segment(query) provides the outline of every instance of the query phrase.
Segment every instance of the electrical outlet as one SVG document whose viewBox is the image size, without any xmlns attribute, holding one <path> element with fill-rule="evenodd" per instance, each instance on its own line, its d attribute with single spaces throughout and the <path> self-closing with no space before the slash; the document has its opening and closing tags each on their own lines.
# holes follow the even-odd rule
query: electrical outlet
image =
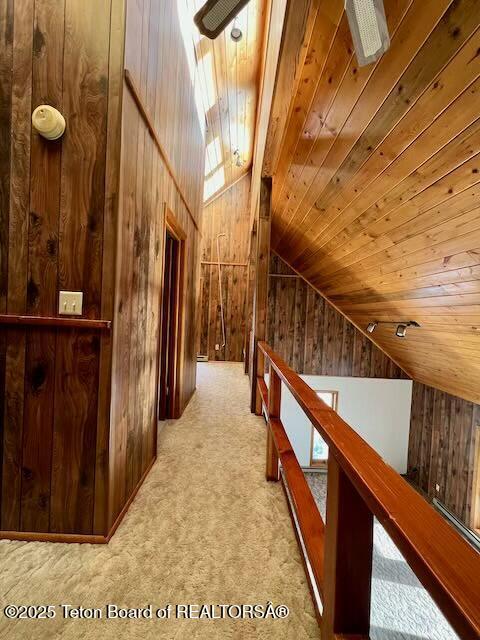
<svg viewBox="0 0 480 640">
<path fill-rule="evenodd" d="M 440 491 L 440 486 L 439 484 L 435 484 L 435 490 L 438 494 Z"/>
<path fill-rule="evenodd" d="M 219 344 L 215 344 L 215 350 L 218 351 L 220 350 L 220 346 Z"/>
<path fill-rule="evenodd" d="M 82 316 L 83 292 L 65 291 L 60 291 L 59 296 L 59 315 L 71 315 Z"/>
</svg>

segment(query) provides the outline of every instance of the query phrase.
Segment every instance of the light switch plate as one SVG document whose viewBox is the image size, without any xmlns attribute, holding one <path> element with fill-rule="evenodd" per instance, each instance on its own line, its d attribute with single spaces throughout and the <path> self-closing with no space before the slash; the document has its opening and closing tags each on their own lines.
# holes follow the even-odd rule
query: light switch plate
<svg viewBox="0 0 480 640">
<path fill-rule="evenodd" d="M 82 315 L 83 297 L 83 292 L 67 291 L 60 291 L 59 296 L 59 315 L 71 315 L 80 316 Z"/>
</svg>

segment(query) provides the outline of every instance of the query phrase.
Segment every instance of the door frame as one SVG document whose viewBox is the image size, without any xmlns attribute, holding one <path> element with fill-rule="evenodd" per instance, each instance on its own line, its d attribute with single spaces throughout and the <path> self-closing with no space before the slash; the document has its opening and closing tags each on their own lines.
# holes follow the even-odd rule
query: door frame
<svg viewBox="0 0 480 640">
<path fill-rule="evenodd" d="M 169 339 L 169 348 L 174 354 L 173 363 L 174 369 L 171 379 L 173 383 L 173 388 L 171 392 L 171 415 L 167 417 L 175 419 L 181 417 L 183 411 L 182 402 L 184 350 L 185 340 L 184 336 L 185 330 L 185 264 L 186 248 L 185 244 L 187 235 L 176 217 L 166 203 L 164 203 L 163 249 L 162 270 L 162 293 L 160 301 L 160 328 L 157 369 L 158 373 L 157 406 L 157 419 L 160 419 L 159 410 L 162 358 L 163 314 L 164 295 L 163 286 L 165 271 L 165 255 L 167 232 L 178 242 L 178 250 L 176 258 L 176 282 L 174 300 L 173 320 L 174 330 Z"/>
</svg>

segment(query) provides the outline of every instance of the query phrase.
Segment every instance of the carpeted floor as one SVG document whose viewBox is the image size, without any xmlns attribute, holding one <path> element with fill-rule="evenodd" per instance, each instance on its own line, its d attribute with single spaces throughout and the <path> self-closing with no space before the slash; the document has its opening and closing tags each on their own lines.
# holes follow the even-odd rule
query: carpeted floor
<svg viewBox="0 0 480 640">
<path fill-rule="evenodd" d="M 450 626 L 382 526 L 375 519 L 374 526 L 374 541 L 372 583 L 371 640 L 456 640 L 457 636 Z M 324 473 L 305 473 L 307 480 L 323 517 L 325 518 L 326 509 L 327 477 Z"/>
<path fill-rule="evenodd" d="M 198 391 L 180 421 L 167 423 L 160 435 L 158 459 L 116 534 L 108 546 L 0 542 L 0 638 L 12 640 L 73 639 L 217 639 L 249 640 L 253 638 L 299 640 L 318 637 L 318 630 L 301 560 L 281 486 L 266 482 L 264 478 L 265 452 L 265 428 L 263 422 L 249 413 L 248 386 L 240 364 L 201 364 L 199 368 Z M 58 606 L 56 619 L 8 621 L 2 613 L 7 604 L 65 604 L 88 607 L 101 607 L 111 602 L 123 607 L 165 606 L 169 604 L 265 604 L 269 601 L 289 606 L 290 614 L 285 620 L 63 620 Z"/>
</svg>

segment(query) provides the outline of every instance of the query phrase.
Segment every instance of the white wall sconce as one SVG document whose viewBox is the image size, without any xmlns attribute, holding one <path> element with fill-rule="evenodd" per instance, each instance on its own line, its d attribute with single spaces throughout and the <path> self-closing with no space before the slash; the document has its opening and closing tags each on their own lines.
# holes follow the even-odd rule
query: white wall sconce
<svg viewBox="0 0 480 640">
<path fill-rule="evenodd" d="M 34 111 L 32 115 L 32 126 L 41 136 L 49 140 L 57 140 L 64 134 L 66 126 L 65 118 L 63 116 L 57 109 L 49 105 L 39 105 Z"/>
</svg>

